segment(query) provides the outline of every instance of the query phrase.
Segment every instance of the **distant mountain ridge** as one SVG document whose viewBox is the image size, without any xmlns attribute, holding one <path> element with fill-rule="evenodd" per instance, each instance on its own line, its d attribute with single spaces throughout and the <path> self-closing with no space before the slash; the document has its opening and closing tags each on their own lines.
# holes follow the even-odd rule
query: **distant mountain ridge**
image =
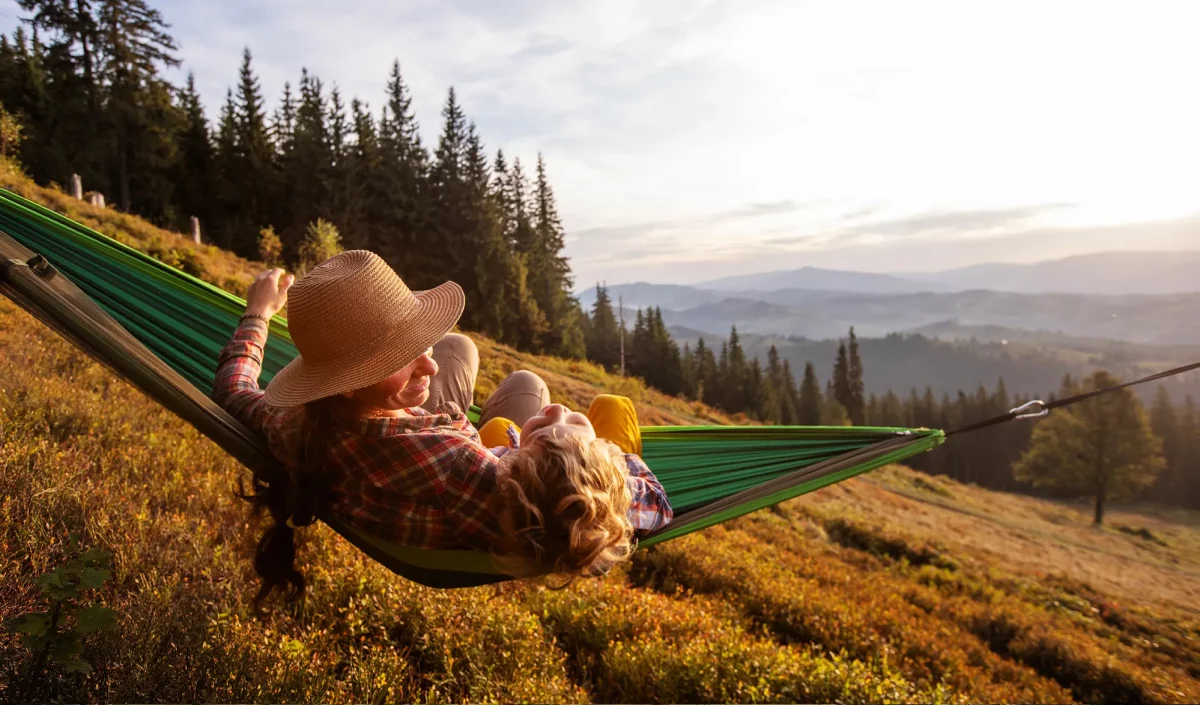
<svg viewBox="0 0 1200 705">
<path fill-rule="evenodd" d="M 741 292 L 721 299 L 699 289 L 692 298 L 675 291 L 673 303 L 686 305 L 688 298 L 704 303 L 674 310 L 655 298 L 653 289 L 642 286 L 635 295 L 625 296 L 623 286 L 608 288 L 614 301 L 620 296 L 626 310 L 626 322 L 631 326 L 635 308 L 661 307 L 665 323 L 718 335 L 727 335 L 732 325 L 746 333 L 800 337 L 818 341 L 843 335 L 852 325 L 861 336 L 877 337 L 897 332 L 927 331 L 928 327 L 953 323 L 937 333 L 943 338 L 963 338 L 976 334 L 965 330 L 994 326 L 1021 331 L 1162 345 L 1200 344 L 1200 293 L 1152 296 L 1103 296 L 1072 294 L 1025 294 L 989 291 L 970 291 L 954 293 L 868 294 L 790 290 L 770 292 Z M 590 308 L 595 294 L 583 297 L 584 304 Z"/>
<path fill-rule="evenodd" d="M 767 291 L 781 289 L 803 289 L 871 293 L 890 293 L 947 290 L 940 283 L 933 281 L 924 282 L 902 276 L 887 274 L 833 270 L 810 267 L 804 267 L 799 269 L 773 271 L 725 277 L 696 284 L 695 288 L 704 290 L 734 292 L 739 291 Z"/>
<path fill-rule="evenodd" d="M 1030 264 L 992 263 L 926 273 L 875 273 L 824 269 L 813 267 L 730 276 L 691 285 L 697 289 L 715 291 L 769 291 L 781 289 L 806 289 L 869 293 L 953 292 L 975 289 L 1029 293 L 1070 293 L 1126 295 L 1200 292 L 1200 250 L 1190 251 L 1124 251 L 1087 254 Z"/>
<path fill-rule="evenodd" d="M 1032 293 L 1135 294 L 1153 295 L 1200 292 L 1200 251 L 1153 252 L 1126 251 L 1088 254 L 1031 264 L 984 264 L 927 274 L 907 275 L 910 280 L 933 284 L 951 291 L 974 288 Z"/>
<path fill-rule="evenodd" d="M 923 331 L 928 327 L 952 322 L 939 335 L 950 338 L 960 335 L 953 331 L 991 327 L 1150 344 L 1200 344 L 1200 251 L 1176 252 L 1112 252 L 1068 258 L 1030 265 L 990 264 L 910 277 L 809 268 L 721 278 L 703 286 L 663 285 L 641 282 L 607 287 L 613 302 L 621 301 L 627 310 L 659 306 L 667 324 L 724 336 L 733 325 L 750 334 L 795 336 L 818 340 L 840 336 L 852 325 L 863 336 L 880 336 L 895 332 Z M 590 309 L 596 292 L 593 288 L 580 293 L 581 304 Z"/>
</svg>

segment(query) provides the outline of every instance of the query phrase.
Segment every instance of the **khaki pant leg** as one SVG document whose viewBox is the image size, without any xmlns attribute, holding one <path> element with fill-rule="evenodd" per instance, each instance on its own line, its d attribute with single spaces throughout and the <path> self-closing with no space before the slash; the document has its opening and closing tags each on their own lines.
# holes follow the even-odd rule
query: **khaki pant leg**
<svg viewBox="0 0 1200 705">
<path fill-rule="evenodd" d="M 501 417 L 509 419 L 518 426 L 522 426 L 533 416 L 550 403 L 550 396 L 548 388 L 544 381 L 535 373 L 525 370 L 517 370 L 500 383 L 484 405 L 479 426 L 485 424 L 494 417 Z"/>
<path fill-rule="evenodd" d="M 433 358 L 439 369 L 430 381 L 429 398 L 421 407 L 431 411 L 444 402 L 453 401 L 465 414 L 473 400 L 474 388 L 479 368 L 479 356 L 476 346 L 469 337 L 455 333 L 449 333 L 433 346 Z"/>
</svg>

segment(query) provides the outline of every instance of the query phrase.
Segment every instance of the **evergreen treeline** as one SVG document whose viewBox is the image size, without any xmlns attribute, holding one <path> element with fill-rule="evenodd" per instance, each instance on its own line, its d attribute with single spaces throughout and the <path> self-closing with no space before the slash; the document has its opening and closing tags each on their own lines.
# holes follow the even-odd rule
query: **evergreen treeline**
<svg viewBox="0 0 1200 705">
<path fill-rule="evenodd" d="M 142 0 L 19 0 L 26 24 L 0 41 L 0 101 L 23 125 L 25 138 L 18 157 L 38 182 L 66 184 L 73 173 L 81 175 L 85 188 L 103 193 L 111 205 L 165 227 L 184 230 L 193 215 L 200 219 L 206 240 L 238 254 L 304 268 L 306 250 L 323 254 L 330 245 L 371 249 L 386 259 L 413 288 L 426 288 L 451 278 L 466 289 L 468 303 L 461 325 L 522 349 L 575 358 L 584 357 L 583 315 L 574 297 L 555 198 L 541 154 L 532 170 L 518 158 L 489 152 L 451 87 L 443 107 L 441 133 L 436 145 L 423 145 L 399 63 L 392 64 L 385 103 L 377 113 L 357 97 L 351 100 L 304 69 L 296 85 L 286 84 L 274 111 L 268 109 L 248 49 L 243 52 L 239 81 L 228 93 L 216 125 L 209 125 L 191 75 L 183 87 L 172 86 L 160 72 L 179 63 L 175 45 L 159 12 Z"/>
<path fill-rule="evenodd" d="M 864 396 L 864 368 L 854 330 L 838 344 L 834 365 L 823 387 L 812 362 L 807 362 L 798 380 L 786 358 L 782 362 L 775 345 L 768 348 L 765 367 L 757 358 L 748 358 L 735 327 L 717 352 L 701 338 L 694 348 L 685 343 L 682 349 L 669 337 L 659 308 L 636 312 L 632 331 L 625 334 L 625 370 L 663 392 L 701 401 L 731 414 L 741 414 L 768 424 L 825 425 L 857 425 L 951 429 L 1003 414 L 1030 399 L 1009 394 L 1002 376 L 991 390 L 981 384 L 973 390 L 937 396 L 931 388 Z M 1033 424 L 1016 420 L 948 440 L 940 449 L 905 461 L 916 469 L 997 490 L 1035 493 L 1034 485 L 1014 479 L 1013 466 L 1031 444 Z M 1163 440 L 1166 468 L 1143 497 L 1180 506 L 1200 507 L 1200 414 L 1190 396 L 1182 405 L 1175 404 L 1162 386 L 1149 412 L 1152 430 Z M 607 289 L 600 285 L 585 328 L 588 358 L 615 372 L 620 365 L 621 333 Z M 1056 392 L 1042 398 L 1047 401 L 1077 392 L 1075 381 L 1068 374 Z"/>
</svg>

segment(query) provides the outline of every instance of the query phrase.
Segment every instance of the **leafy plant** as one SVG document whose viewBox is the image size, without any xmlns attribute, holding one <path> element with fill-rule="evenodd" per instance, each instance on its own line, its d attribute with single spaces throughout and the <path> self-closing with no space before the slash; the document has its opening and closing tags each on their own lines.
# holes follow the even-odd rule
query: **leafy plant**
<svg viewBox="0 0 1200 705">
<path fill-rule="evenodd" d="M 0 104 L 0 157 L 6 157 L 11 154 L 15 154 L 23 139 L 22 126 L 18 120 Z"/>
<path fill-rule="evenodd" d="M 308 226 L 299 250 L 299 256 L 296 268 L 298 273 L 302 274 L 329 258 L 343 251 L 343 246 L 339 232 L 335 225 L 323 219 L 319 218 Z"/>
<path fill-rule="evenodd" d="M 3 621 L 5 630 L 22 635 L 21 643 L 33 653 L 26 675 L 26 692 L 27 696 L 51 659 L 69 673 L 91 673 L 91 665 L 81 658 L 84 637 L 95 631 L 109 631 L 117 627 L 117 612 L 87 598 L 87 593 L 101 588 L 111 577 L 111 553 L 97 547 L 79 553 L 77 536 L 73 533 L 70 537 L 70 551 L 75 557 L 38 577 L 35 581 L 49 607 L 44 611 L 29 612 Z"/>
<path fill-rule="evenodd" d="M 281 240 L 274 230 L 273 226 L 267 226 L 260 230 L 258 241 L 258 251 L 260 259 L 269 267 L 279 266 L 282 262 L 283 245 Z"/>
</svg>

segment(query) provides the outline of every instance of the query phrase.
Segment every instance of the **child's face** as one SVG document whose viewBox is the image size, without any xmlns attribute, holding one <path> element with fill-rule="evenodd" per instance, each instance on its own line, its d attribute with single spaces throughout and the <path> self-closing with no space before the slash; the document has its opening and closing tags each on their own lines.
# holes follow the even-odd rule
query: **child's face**
<svg viewBox="0 0 1200 705">
<path fill-rule="evenodd" d="M 560 438 L 570 434 L 578 434 L 587 442 L 595 441 L 596 437 L 595 431 L 586 415 L 578 412 L 574 412 L 559 404 L 549 404 L 526 422 L 521 431 L 521 444 L 523 448 L 543 438 Z"/>
</svg>

